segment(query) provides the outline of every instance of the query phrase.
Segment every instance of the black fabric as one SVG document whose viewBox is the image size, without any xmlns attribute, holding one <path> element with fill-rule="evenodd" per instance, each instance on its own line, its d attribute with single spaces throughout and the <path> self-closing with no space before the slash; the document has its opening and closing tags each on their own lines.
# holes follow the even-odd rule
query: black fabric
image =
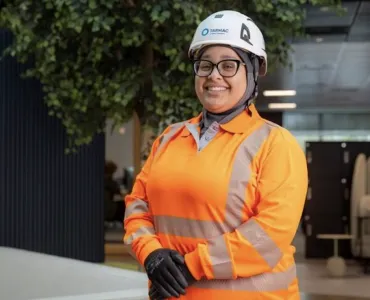
<svg viewBox="0 0 370 300">
<path fill-rule="evenodd" d="M 188 285 L 188 284 L 182 271 L 178 268 L 177 264 L 178 265 L 184 264 L 184 260 L 183 256 L 174 250 L 164 248 L 164 249 L 155 250 L 148 256 L 144 263 L 145 270 L 149 278 L 160 294 L 166 298 L 175 297 L 179 298 L 180 294 L 185 294 L 185 289 Z"/>
</svg>

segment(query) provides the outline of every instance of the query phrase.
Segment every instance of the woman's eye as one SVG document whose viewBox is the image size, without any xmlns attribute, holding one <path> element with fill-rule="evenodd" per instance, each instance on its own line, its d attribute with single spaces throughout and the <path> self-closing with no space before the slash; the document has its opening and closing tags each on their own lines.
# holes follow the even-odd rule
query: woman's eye
<svg viewBox="0 0 370 300">
<path fill-rule="evenodd" d="M 200 68 L 202 70 L 209 70 L 210 68 L 210 66 L 208 65 L 201 65 Z"/>
</svg>

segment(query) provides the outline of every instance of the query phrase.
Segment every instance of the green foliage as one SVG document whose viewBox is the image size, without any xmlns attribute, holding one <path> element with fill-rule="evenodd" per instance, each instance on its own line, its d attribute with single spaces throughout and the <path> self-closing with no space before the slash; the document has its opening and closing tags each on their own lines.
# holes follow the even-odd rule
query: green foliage
<svg viewBox="0 0 370 300">
<path fill-rule="evenodd" d="M 302 33 L 302 22 L 304 18 L 303 0 L 255 0 L 251 1 L 239 0 L 214 1 L 210 0 L 29 0 L 5 0 L 5 6 L 0 12 L 0 27 L 9 29 L 14 35 L 14 43 L 4 52 L 23 62 L 32 60 L 34 67 L 28 70 L 25 75 L 38 78 L 42 83 L 49 112 L 62 120 L 70 139 L 72 147 L 90 143 L 95 134 L 104 130 L 106 118 L 112 119 L 117 123 L 122 123 L 131 118 L 134 111 L 138 113 L 141 123 L 160 130 L 169 123 L 189 118 L 198 113 L 200 108 L 193 91 L 192 67 L 187 58 L 186 53 L 194 32 L 200 21 L 212 12 L 223 9 L 236 9 L 252 17 L 262 30 L 266 38 L 270 71 L 279 64 L 286 64 L 290 47 L 286 40 L 287 36 L 294 37 Z M 338 6 L 341 2 L 337 0 L 311 0 L 314 5 Z"/>
</svg>

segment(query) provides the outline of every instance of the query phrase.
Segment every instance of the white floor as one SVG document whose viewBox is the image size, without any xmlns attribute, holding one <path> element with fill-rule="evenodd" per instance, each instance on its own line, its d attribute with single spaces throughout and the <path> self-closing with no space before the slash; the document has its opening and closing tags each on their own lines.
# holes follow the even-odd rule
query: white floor
<svg viewBox="0 0 370 300">
<path fill-rule="evenodd" d="M 366 276 L 361 272 L 361 268 L 352 262 L 349 262 L 348 271 L 348 275 L 343 278 L 330 278 L 326 270 L 325 261 L 308 261 L 297 264 L 297 270 L 301 292 L 304 292 L 310 294 L 333 295 L 341 296 L 366 297 L 370 297 L 370 276 Z"/>
<path fill-rule="evenodd" d="M 356 262 L 348 261 L 348 270 L 347 275 L 343 278 L 330 278 L 326 269 L 326 260 L 306 260 L 304 257 L 304 237 L 302 234 L 298 233 L 293 243 L 296 247 L 297 251 L 297 272 L 300 284 L 301 292 L 313 294 L 345 296 L 362 297 L 370 297 L 370 275 L 363 275 L 361 267 Z"/>
</svg>

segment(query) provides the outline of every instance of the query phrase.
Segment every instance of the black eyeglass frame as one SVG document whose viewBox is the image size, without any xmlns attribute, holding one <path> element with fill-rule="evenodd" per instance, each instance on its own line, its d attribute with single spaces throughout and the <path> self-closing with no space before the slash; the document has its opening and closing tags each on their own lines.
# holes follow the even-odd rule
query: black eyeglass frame
<svg viewBox="0 0 370 300">
<path fill-rule="evenodd" d="M 212 73 L 215 67 L 217 68 L 217 70 L 222 77 L 229 78 L 233 77 L 237 74 L 240 67 L 240 65 L 242 65 L 246 66 L 246 64 L 240 60 L 236 59 L 226 59 L 222 60 L 217 63 L 213 63 L 212 61 L 203 59 L 195 59 L 197 60 L 193 60 L 193 70 L 196 76 L 201 77 L 209 77 Z M 232 75 L 226 76 L 222 75 L 218 67 L 220 63 L 224 62 L 227 61 L 231 61 L 237 63 L 237 65 L 235 73 Z M 203 61 L 210 63 L 212 67 L 208 75 L 201 75 L 203 76 L 198 75 L 198 74 L 196 70 L 196 63 Z"/>
</svg>

